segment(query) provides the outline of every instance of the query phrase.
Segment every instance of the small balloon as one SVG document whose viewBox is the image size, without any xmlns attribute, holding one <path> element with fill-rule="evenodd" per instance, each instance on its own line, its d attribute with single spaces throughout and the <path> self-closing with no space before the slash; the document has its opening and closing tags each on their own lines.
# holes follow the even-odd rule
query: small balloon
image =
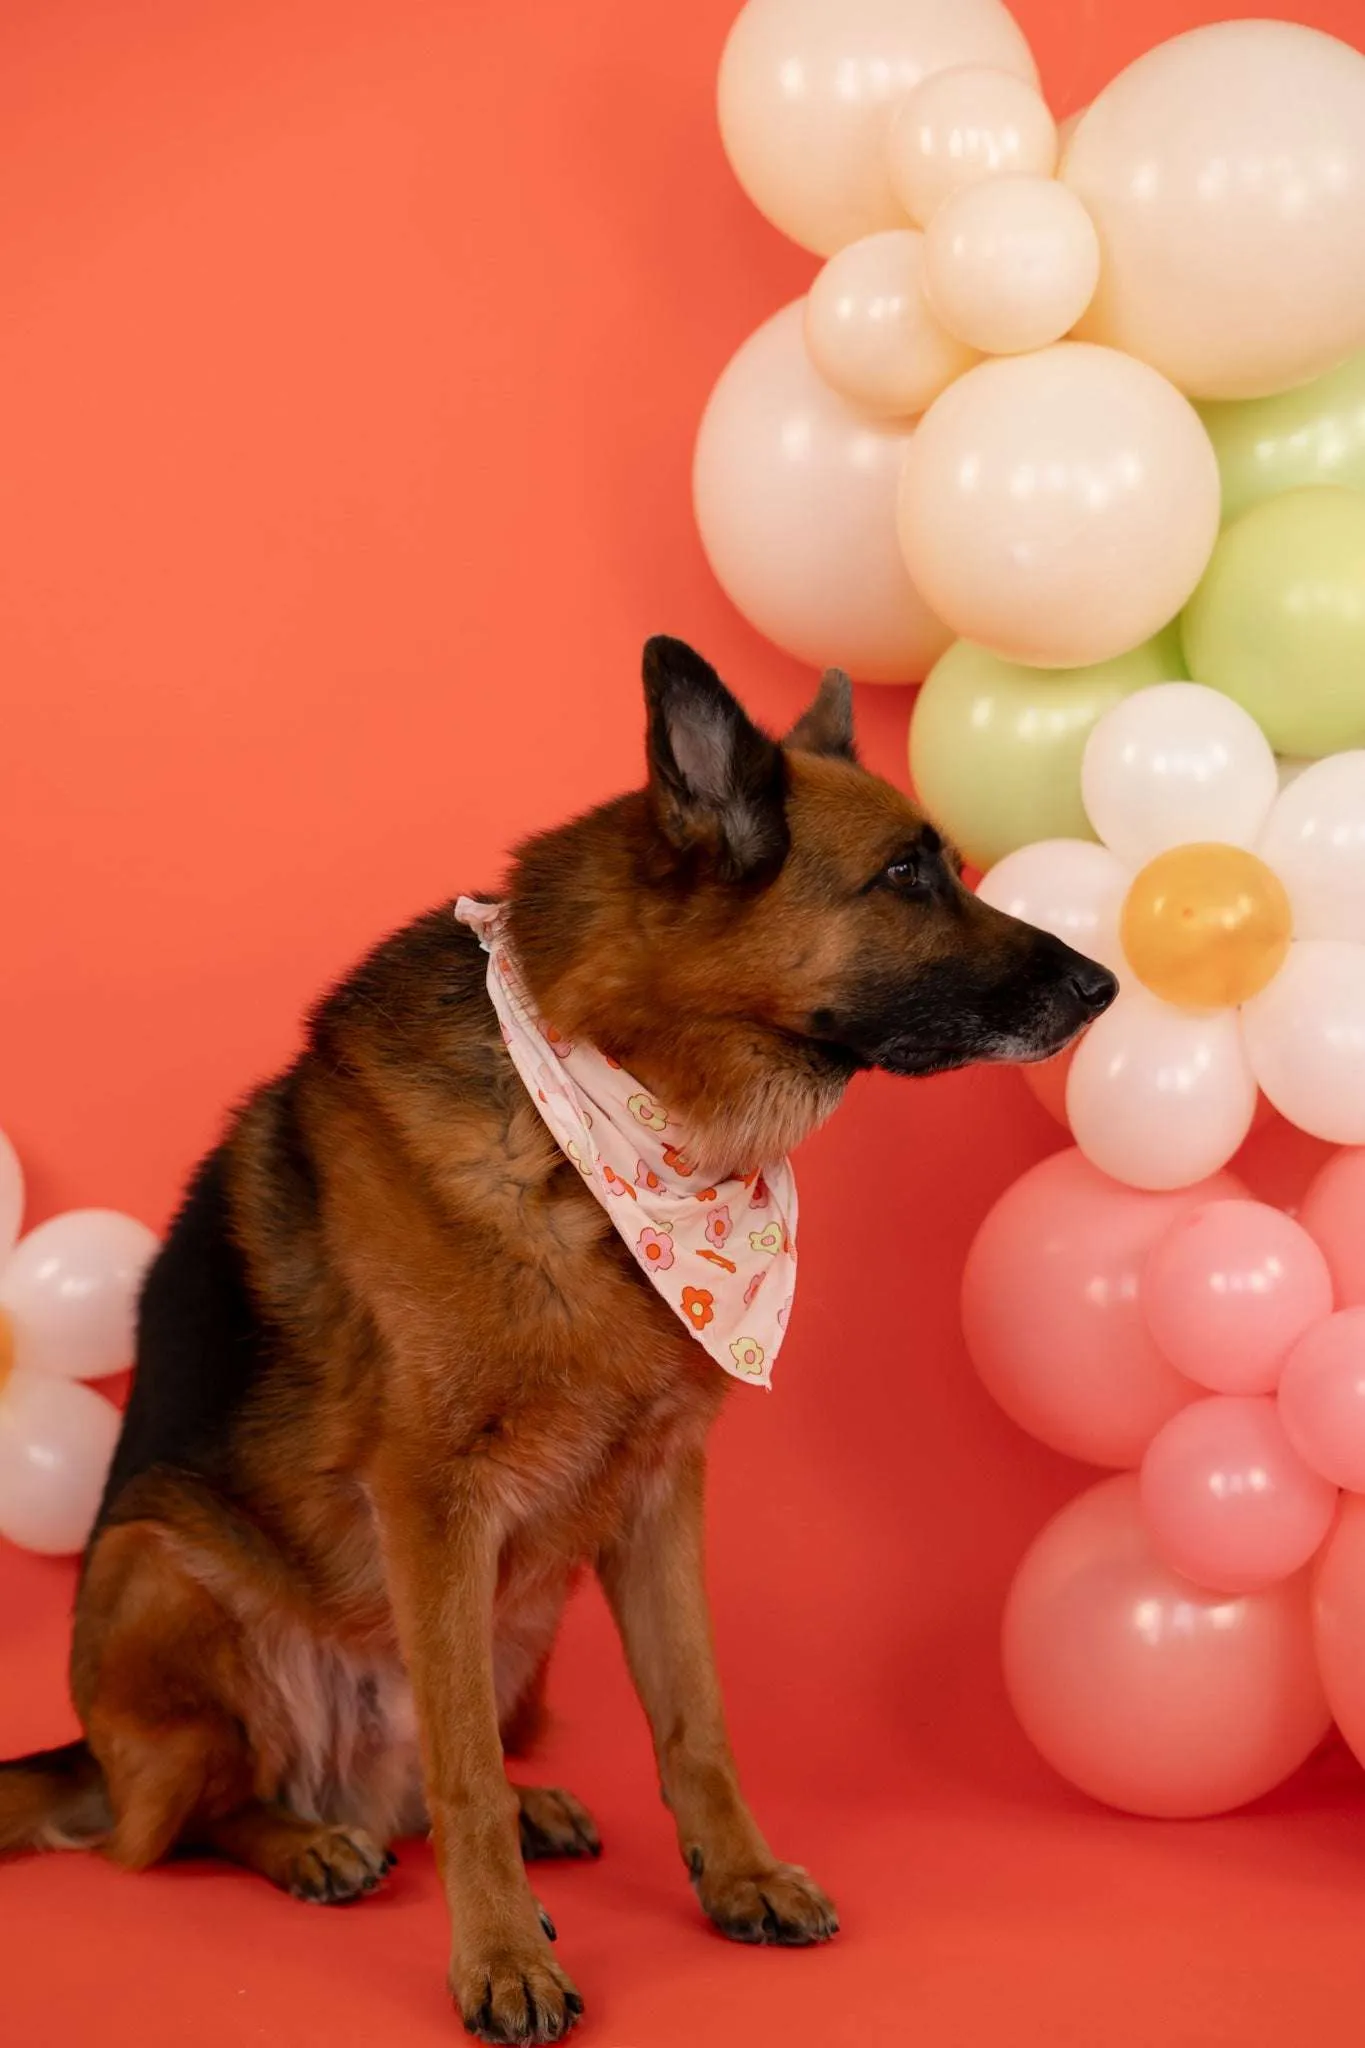
<svg viewBox="0 0 1365 2048">
<path fill-rule="evenodd" d="M 977 360 L 976 353 L 947 331 L 928 305 L 923 286 L 923 237 L 917 230 L 903 229 L 874 234 L 846 247 L 829 260 L 814 281 L 806 303 L 805 336 L 811 359 L 822 377 L 847 400 L 879 415 L 904 418 L 921 413 L 948 384 Z"/>
<path fill-rule="evenodd" d="M 980 181 L 1018 175 L 1050 178 L 1056 166 L 1058 130 L 1038 90 L 1021 75 L 986 67 L 961 66 L 935 73 L 918 85 L 893 116 L 887 136 L 887 161 L 892 189 L 912 220 L 924 227 L 949 198 Z"/>
<path fill-rule="evenodd" d="M 1154 1246 L 1142 1274 L 1142 1306 L 1150 1333 L 1166 1358 L 1189 1378 L 1214 1392 L 1243 1395 L 1268 1394 L 1275 1389 L 1288 1354 L 1309 1328 L 1332 1312 L 1332 1281 L 1325 1256 L 1302 1225 L 1262 1201 L 1226 1201 L 1201 1206 L 1178 1219 Z"/>
<path fill-rule="evenodd" d="M 1279 1388 L 1279 1417 L 1287 1435 L 1302 1460 L 1326 1481 L 1355 1493 L 1365 1493 L 1365 1307 L 1350 1307 L 1329 1315 L 1304 1332 L 1286 1360 Z"/>
<path fill-rule="evenodd" d="M 1306 1573 L 1259 1592 L 1233 1597 L 1198 1588 L 1158 1560 L 1142 1522 L 1136 1477 L 1126 1475 L 1101 1482 L 1065 1507 L 1036 1539 L 1016 1574 L 1004 1616 L 1003 1651 L 1007 1691 L 1024 1731 L 1054 1770 L 1089 1795 L 1121 1810 L 1164 1818 L 1193 1818 L 1228 1811 L 1268 1793 L 1308 1758 L 1327 1732 L 1330 1718 L 1314 1656 Z M 1357 1611 L 1365 1614 L 1364 1578 Z"/>
<path fill-rule="evenodd" d="M 1247 1052 L 1258 1083 L 1279 1113 L 1314 1135 L 1338 1144 L 1365 1144 L 1365 946 L 1331 940 L 1304 940 L 1293 943 L 1285 963 L 1270 985 L 1241 1012 Z"/>
<path fill-rule="evenodd" d="M 96 1514 L 120 1428 L 120 1415 L 110 1402 L 89 1387 L 48 1372 L 15 1368 L 0 1389 L 0 1534 L 21 1547 L 46 1555 L 73 1555 L 85 1546 Z"/>
<path fill-rule="evenodd" d="M 998 355 L 1035 350 L 1059 341 L 1072 329 L 1093 296 L 1100 269 L 1099 244 L 1092 221 L 1074 195 L 1050 177 L 1008 177 L 968 186 L 939 207 L 925 233 L 924 286 L 929 303 L 947 333 L 973 349 Z"/>
<path fill-rule="evenodd" d="M 1318 379 L 1264 399 L 1205 403 L 1198 408 L 1220 464 L 1223 520 L 1230 523 L 1254 504 L 1299 487 L 1337 484 L 1365 492 L 1365 355 L 1362 351 Z"/>
<path fill-rule="evenodd" d="M 100 1378 L 125 1368 L 133 1358 L 137 1301 L 145 1271 L 158 1250 L 158 1238 L 143 1223 L 114 1211 L 91 1209 L 66 1212 L 40 1225 L 22 1239 L 0 1275 L 0 1306 L 11 1317 L 17 1365 L 76 1379 Z"/>
<path fill-rule="evenodd" d="M 1299 1220 L 1324 1253 L 1331 1275 L 1337 1308 L 1365 1306 L 1365 1148 L 1347 1148 L 1331 1156 L 1321 1166 L 1302 1199 Z"/>
<path fill-rule="evenodd" d="M 1196 683 L 1173 682 L 1133 695 L 1098 722 L 1087 743 L 1082 762 L 1082 795 L 1094 829 L 1117 854 L 1131 862 L 1145 862 L 1167 849 L 1197 841 L 1249 846 L 1256 842 L 1279 788 L 1274 757 L 1254 719 L 1219 693 Z"/>
<path fill-rule="evenodd" d="M 1189 1008 L 1217 1008 L 1240 1005 L 1261 991 L 1279 970 L 1287 955 L 1293 928 L 1289 898 L 1279 876 L 1256 855 L 1240 847 L 1216 842 L 1189 844 L 1158 853 L 1134 878 L 1121 908 L 1120 931 L 1124 956 L 1141 984 L 1164 1001 Z"/>
</svg>

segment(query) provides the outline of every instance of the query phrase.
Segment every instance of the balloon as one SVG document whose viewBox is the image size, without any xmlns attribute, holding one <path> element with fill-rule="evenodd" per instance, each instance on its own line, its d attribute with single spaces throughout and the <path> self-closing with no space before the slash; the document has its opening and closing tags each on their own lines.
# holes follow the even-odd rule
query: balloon
<svg viewBox="0 0 1365 2048">
<path fill-rule="evenodd" d="M 1022 1065 L 1019 1070 L 1029 1091 L 1042 1108 L 1064 1129 L 1068 1129 L 1065 1104 L 1067 1082 L 1075 1048 L 1074 1044 L 1046 1060 Z"/>
<path fill-rule="evenodd" d="M 1062 167 L 1072 139 L 1089 108 L 1082 108 L 1063 118 L 1057 125 L 1058 160 L 1056 168 L 1058 177 L 1062 176 Z"/>
<path fill-rule="evenodd" d="M 718 380 L 701 422 L 694 459 L 694 505 L 703 545 L 717 579 L 749 622 L 786 651 L 817 667 L 835 662 L 863 681 L 910 681 L 923 675 L 945 648 L 949 635 L 920 598 L 897 552 L 894 514 L 897 480 L 910 439 L 908 427 L 881 424 L 856 411 L 827 387 L 809 361 L 802 334 L 804 307 L 799 301 L 781 310 L 744 343 Z"/>
<path fill-rule="evenodd" d="M 1221 1176 L 1199 1188 L 1158 1198 L 1115 1185 L 1072 1148 L 1042 1161 L 1007 1189 L 986 1217 L 968 1254 L 962 1286 L 963 1327 L 969 1356 L 988 1391 L 1017 1425 L 1057 1450 L 1098 1465 L 1136 1466 L 1156 1430 L 1198 1392 L 1163 1358 L 1149 1336 L 1139 1302 L 1139 1272 L 1153 1244 L 1177 1217 L 1209 1200 L 1242 1193 L 1232 1176 Z"/>
<path fill-rule="evenodd" d="M 1342 1735 L 1359 1762 L 1365 1763 L 1365 1499 L 1347 1496 L 1342 1501 L 1337 1523 L 1314 1574 L 1313 1595 L 1314 1634 L 1318 1663 L 1330 1710 Z"/>
<path fill-rule="evenodd" d="M 1207 26 L 1165 42 L 1137 59 L 1097 97 L 1070 142 L 1062 175 L 1095 219 L 1105 256 L 1100 288 L 1081 329 L 1087 338 L 1129 351 L 1199 398 L 1248 398 L 1276 392 L 1322 374 L 1365 342 L 1365 59 L 1343 43 L 1305 27 L 1274 21 L 1236 21 Z"/>
<path fill-rule="evenodd" d="M 733 24 L 720 61 L 718 111 L 723 148 L 742 187 L 765 217 L 803 246 L 824 256 L 880 228 L 904 225 L 904 213 L 892 190 L 885 150 L 887 119 L 923 78 L 954 65 L 1003 68 L 1036 86 L 1038 74 L 1025 39 L 1001 0 L 844 0 L 834 9 L 824 0 L 748 0 Z"/>
<path fill-rule="evenodd" d="M 1282 882 L 1266 863 L 1242 847 L 1219 842 L 1178 846 L 1155 856 L 1134 878 L 1123 906 L 1120 928 L 1124 955 L 1142 985 L 1165 1001 L 1191 1008 L 1217 1008 L 1244 1003 L 1266 986 L 1286 959 L 1292 932 L 1290 902 Z"/>
<path fill-rule="evenodd" d="M 1331 1314 L 1303 1334 L 1285 1361 L 1279 1392 L 1279 1415 L 1285 1431 L 1300 1458 L 1326 1481 L 1356 1493 L 1365 1493 L 1365 1307 L 1355 1306 Z"/>
<path fill-rule="evenodd" d="M 1118 937 L 1118 915 L 1129 879 L 1122 865 L 1106 848 L 1079 839 L 1035 842 L 1008 855 L 985 874 L 976 892 L 983 901 L 1025 922 L 1053 933 L 1079 952 L 1119 971 L 1124 964 Z"/>
<path fill-rule="evenodd" d="M 1184 1375 L 1215 1392 L 1241 1396 L 1273 1393 L 1286 1358 L 1305 1331 L 1332 1312 L 1332 1282 L 1326 1259 L 1305 1228 L 1267 1203 L 1241 1200 L 1213 1203 L 1192 1210 L 1176 1221 L 1155 1245 L 1142 1272 L 1142 1308 L 1150 1334 L 1167 1359 Z"/>
<path fill-rule="evenodd" d="M 1038 840 L 1094 837 L 1081 800 L 1080 764 L 1085 742 L 1099 717 L 1132 692 L 1186 672 L 1177 631 L 1171 628 L 1114 661 L 1066 670 L 1038 670 L 1007 662 L 968 641 L 957 641 L 932 669 L 916 701 L 910 725 L 910 770 L 920 801 L 969 860 L 986 869 L 1007 854 Z"/>
<path fill-rule="evenodd" d="M 1205 568 L 1218 530 L 1219 486 L 1213 451 L 1192 407 L 1152 369 L 1111 350 L 1063 341 L 1034 353 L 982 362 L 949 386 L 924 416 L 907 452 L 898 503 L 899 536 L 907 565 L 928 602 L 953 630 L 1013 660 L 1051 667 L 1100 662 L 1120 654 L 1164 626 L 1188 599 Z"/>
<path fill-rule="evenodd" d="M 805 307 L 805 340 L 812 361 L 824 380 L 850 401 L 880 415 L 904 417 L 920 413 L 954 379 L 977 360 L 975 352 L 946 331 L 928 305 L 922 284 L 923 236 L 916 230 L 899 228 L 868 236 L 844 248 L 830 259 L 813 282 Z"/>
<path fill-rule="evenodd" d="M 1312 1181 L 1303 1198 L 1299 1219 L 1323 1252 L 1329 1265 L 1337 1307 L 1365 1305 L 1365 1149 L 1345 1149 L 1328 1159 Z"/>
<path fill-rule="evenodd" d="M 16 1367 L 0 1391 L 0 1536 L 41 1554 L 64 1555 L 81 1551 L 90 1533 L 120 1429 L 120 1416 L 112 1404 L 91 1388 L 53 1374 Z"/>
<path fill-rule="evenodd" d="M 1337 1490 L 1299 1458 L 1278 1418 L 1275 1400 L 1262 1396 L 1213 1395 L 1186 1408 L 1161 1428 L 1145 1455 L 1139 1475 L 1141 1509 L 1153 1547 L 1161 1561 L 1196 1584 L 1227 1593 L 1255 1592 L 1299 1572 L 1325 1541 L 1337 1507 Z"/>
<path fill-rule="evenodd" d="M 22 1239 L 0 1276 L 0 1305 L 12 1319 L 16 1364 L 76 1379 L 98 1378 L 121 1370 L 133 1357 L 137 1300 L 145 1270 L 158 1250 L 159 1239 L 145 1225 L 117 1212 L 92 1209 L 66 1212 L 43 1223 Z"/>
<path fill-rule="evenodd" d="M 1365 1143 L 1365 947 L 1338 941 L 1307 940 L 1294 943 L 1278 976 L 1241 1012 L 1248 1055 L 1261 1088 L 1282 1114 L 1312 1134 L 1341 1144 Z"/>
<path fill-rule="evenodd" d="M 1256 1200 L 1272 1205 L 1302 1222 L 1301 1210 L 1306 1192 L 1327 1159 L 1335 1155 L 1331 1147 L 1285 1120 L 1261 1095 L 1252 1131 L 1233 1163 L 1233 1169 Z"/>
<path fill-rule="evenodd" d="M 1289 492 L 1254 507 L 1225 530 L 1183 620 L 1184 644 L 1192 672 L 1248 709 L 1277 753 L 1315 758 L 1365 743 L 1365 494 L 1323 485 Z"/>
<path fill-rule="evenodd" d="M 1307 1759 L 1327 1732 L 1329 1716 L 1313 1653 L 1307 1574 L 1237 1598 L 1199 1589 L 1158 1561 L 1142 1524 L 1136 1478 L 1126 1475 L 1101 1482 L 1072 1502 L 1046 1526 L 1022 1561 L 1008 1598 L 1002 1629 L 1006 1687 L 1024 1731 L 1055 1771 L 1091 1796 L 1126 1811 L 1165 1818 L 1193 1818 L 1229 1810 L 1266 1794 Z"/>
<path fill-rule="evenodd" d="M 1073 194 L 1052 178 L 1020 176 L 971 185 L 946 201 L 933 216 L 925 235 L 924 274 L 926 296 L 946 331 L 974 349 L 998 354 L 1037 349 L 1058 341 L 1073 327 L 1093 295 L 1099 273 L 1100 251 L 1093 223 Z"/>
<path fill-rule="evenodd" d="M 1057 161 L 1057 129 L 1041 94 L 1022 75 L 999 69 L 963 66 L 935 73 L 915 88 L 893 116 L 887 135 L 887 166 L 893 192 L 912 220 L 924 227 L 948 198 L 980 181 L 1004 176 L 1029 175 L 1050 179 Z"/>
<path fill-rule="evenodd" d="M 1223 519 L 1227 523 L 1258 502 L 1301 486 L 1338 484 L 1365 491 L 1365 352 L 1311 382 L 1264 399 L 1206 403 L 1198 408 L 1220 464 Z"/>
<path fill-rule="evenodd" d="M 1287 890 L 1297 937 L 1349 939 L 1365 943 L 1365 751 L 1351 751 L 1309 764 L 1283 788 L 1257 845 L 1262 858 L 1273 867 Z"/>
<path fill-rule="evenodd" d="M 1216 692 L 1197 684 L 1177 682 L 1145 690 L 1109 712 L 1097 725 L 1084 750 L 1081 777 L 1085 806 L 1096 832 L 1118 855 L 1132 862 L 1145 862 L 1166 849 L 1194 842 L 1220 841 L 1242 846 L 1254 845 L 1278 791 L 1275 758 L 1253 719 Z"/>
<path fill-rule="evenodd" d="M 1085 1034 L 1073 1062 L 1067 1090 L 1068 1121 L 1079 1147 L 1101 1171 L 1135 1188 L 1164 1191 L 1185 1188 L 1215 1172 L 1232 1158 L 1252 1127 L 1257 1092 L 1235 1011 L 1189 1012 L 1177 1010 L 1136 985 L 1125 985 L 1116 1002 Z"/>
<path fill-rule="evenodd" d="M 0 1262 L 5 1259 L 17 1240 L 22 1220 L 25 1193 L 22 1169 L 15 1149 L 5 1134 L 0 1130 Z"/>
</svg>

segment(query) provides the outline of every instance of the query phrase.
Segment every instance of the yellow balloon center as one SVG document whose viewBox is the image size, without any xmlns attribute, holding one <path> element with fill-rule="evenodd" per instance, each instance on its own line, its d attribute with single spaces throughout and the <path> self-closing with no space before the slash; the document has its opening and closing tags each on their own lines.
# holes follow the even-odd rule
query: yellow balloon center
<svg viewBox="0 0 1365 2048">
<path fill-rule="evenodd" d="M 1121 918 L 1121 940 L 1128 962 L 1142 983 L 1162 1000 L 1185 1008 L 1210 1009 L 1243 1004 L 1264 988 L 1282 965 L 1289 947 L 1292 926 L 1290 904 L 1282 882 L 1264 862 L 1247 850 L 1224 844 L 1190 844 L 1161 853 L 1137 874 L 1126 897 Z"/>
</svg>

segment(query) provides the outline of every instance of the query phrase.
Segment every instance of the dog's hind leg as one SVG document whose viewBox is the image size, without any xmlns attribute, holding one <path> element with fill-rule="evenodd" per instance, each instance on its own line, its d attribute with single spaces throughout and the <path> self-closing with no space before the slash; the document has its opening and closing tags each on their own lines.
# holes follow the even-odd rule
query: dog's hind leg
<svg viewBox="0 0 1365 2048">
<path fill-rule="evenodd" d="M 294 1897 L 316 1903 L 342 1903 L 374 1891 L 397 1860 L 361 1828 L 328 1825 L 303 1819 L 281 1807 L 254 1801 L 230 1815 L 207 1826 L 201 1832 L 199 1845 L 254 1871 Z"/>
</svg>

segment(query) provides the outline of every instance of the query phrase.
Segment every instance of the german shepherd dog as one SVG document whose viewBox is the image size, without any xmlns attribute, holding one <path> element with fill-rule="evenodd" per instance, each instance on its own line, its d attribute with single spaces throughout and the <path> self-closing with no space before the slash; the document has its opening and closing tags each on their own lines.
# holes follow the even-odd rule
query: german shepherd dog
<svg viewBox="0 0 1365 2048">
<path fill-rule="evenodd" d="M 298 1061 L 248 1099 L 193 1179 L 142 1295 L 134 1388 L 77 1595 L 70 1687 L 85 1739 L 0 1769 L 0 1850 L 93 1846 L 132 1870 L 182 1850 L 220 1854 L 309 1901 L 348 1901 L 382 1882 L 398 1835 L 430 1828 L 454 1933 L 448 1985 L 467 2029 L 487 2043 L 555 2042 L 583 2011 L 524 1872 L 527 1859 L 599 1853 L 593 1821 L 568 1793 L 509 1785 L 504 1762 L 536 1733 L 550 1652 L 575 1572 L 599 1573 L 654 1737 L 661 1787 L 701 1909 L 736 1941 L 803 1946 L 835 1934 L 835 1910 L 807 1873 L 773 1855 L 740 1793 L 714 1668 L 702 1569 L 703 1446 L 729 1382 L 637 1268 L 601 1205 L 554 1141 L 500 1039 L 478 938 L 444 907 L 386 940 L 316 1008 Z M 1115 995 L 1108 971 L 972 897 L 936 832 L 903 796 L 857 763 L 847 679 L 832 673 L 783 743 L 758 730 L 703 659 L 662 637 L 646 646 L 647 785 L 526 843 L 510 870 L 508 928 L 523 980 L 547 1023 L 615 1058 L 675 1114 L 704 1173 L 748 1171 L 779 1158 L 828 1116 L 860 1069 L 924 1076 L 980 1060 L 1036 1061 L 1062 1049 Z"/>
</svg>

